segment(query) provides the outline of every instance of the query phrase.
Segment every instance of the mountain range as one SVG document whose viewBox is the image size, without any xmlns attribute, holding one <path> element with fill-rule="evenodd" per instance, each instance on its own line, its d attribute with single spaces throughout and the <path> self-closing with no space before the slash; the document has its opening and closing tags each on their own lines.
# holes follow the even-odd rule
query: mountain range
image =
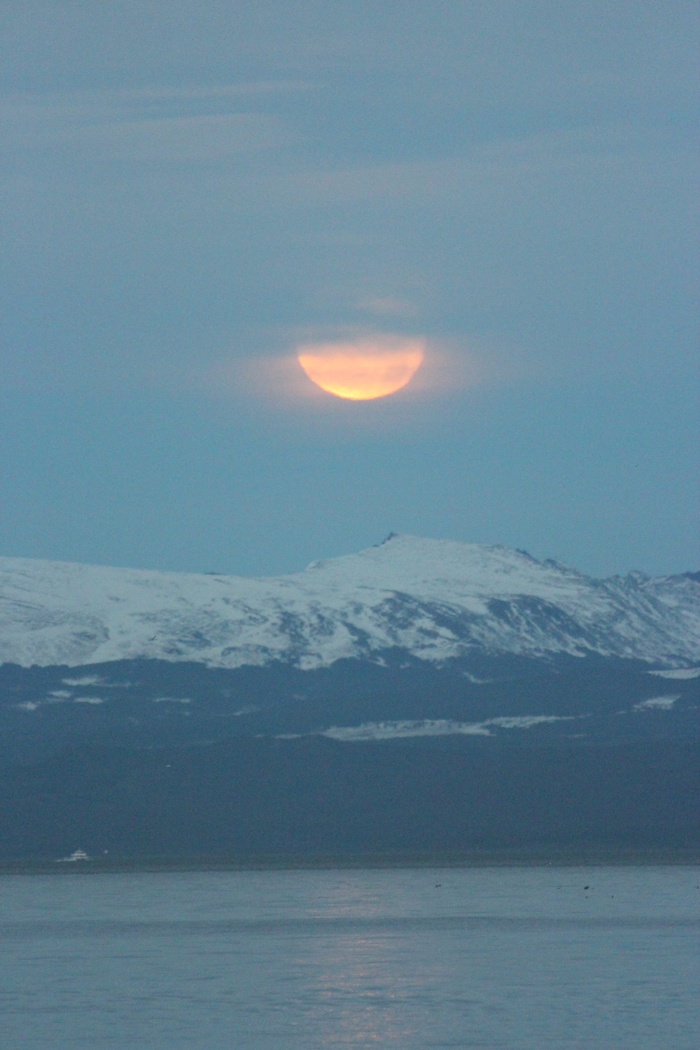
<svg viewBox="0 0 700 1050">
<path fill-rule="evenodd" d="M 650 578 L 639 571 L 598 581 L 551 560 L 540 562 L 522 550 L 391 534 L 383 543 L 352 555 L 316 562 L 300 573 L 270 578 L 158 572 L 10 558 L 0 559 L 0 837 L 0 859 L 48 857 L 80 847 L 91 854 L 130 857 L 391 851 L 442 853 L 487 848 L 694 848 L 699 845 L 697 794 L 700 697 L 700 573 Z"/>
<path fill-rule="evenodd" d="M 343 658 L 381 663 L 386 653 L 401 651 L 434 664 L 511 655 L 546 661 L 558 656 L 585 657 L 593 655 L 668 664 L 700 661 L 700 575 L 691 573 L 657 578 L 637 573 L 597 581 L 553 561 L 539 562 L 526 553 L 501 547 L 392 535 L 381 544 L 352 555 L 312 563 L 304 572 L 271 578 L 157 572 L 16 559 L 0 559 L 0 661 L 23 665 L 83 665 L 136 658 L 196 662 L 211 667 L 262 666 L 278 660 L 302 669 L 324 668 Z"/>
</svg>

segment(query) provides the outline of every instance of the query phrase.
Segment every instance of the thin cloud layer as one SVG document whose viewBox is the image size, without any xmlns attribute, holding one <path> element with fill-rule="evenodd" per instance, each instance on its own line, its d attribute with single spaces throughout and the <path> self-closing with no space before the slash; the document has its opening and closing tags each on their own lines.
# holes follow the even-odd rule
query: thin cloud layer
<svg viewBox="0 0 700 1050">
<path fill-rule="evenodd" d="M 221 160 L 238 153 L 289 147 L 297 139 L 289 125 L 278 114 L 241 107 L 242 100 L 275 95 L 284 90 L 294 90 L 295 86 L 269 83 L 232 85 L 215 89 L 160 89 L 48 95 L 10 95 L 0 99 L 0 110 L 6 126 L 8 139 L 15 149 L 29 149 L 82 147 L 102 151 L 106 156 L 121 160 L 179 162 Z M 203 108 L 204 112 L 185 112 Z"/>
<path fill-rule="evenodd" d="M 293 347 L 281 353 L 245 354 L 242 349 L 208 364 L 205 368 L 181 371 L 180 381 L 184 386 L 200 388 L 215 401 L 236 405 L 265 402 L 275 405 L 280 423 L 285 413 L 310 412 L 328 416 L 338 404 L 327 392 L 358 402 L 377 398 L 401 389 L 401 402 L 439 412 L 441 407 L 464 397 L 479 397 L 479 392 L 540 381 L 523 358 L 522 350 L 496 339 L 427 337 L 345 326 L 335 332 L 308 332 L 301 336 L 278 334 L 270 336 L 269 343 L 286 342 Z M 403 422 L 410 426 L 410 417 Z"/>
</svg>

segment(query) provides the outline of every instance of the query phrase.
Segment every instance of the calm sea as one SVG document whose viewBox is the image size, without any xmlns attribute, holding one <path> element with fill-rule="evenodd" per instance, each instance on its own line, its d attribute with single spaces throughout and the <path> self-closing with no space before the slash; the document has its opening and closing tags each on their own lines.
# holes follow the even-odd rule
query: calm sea
<svg viewBox="0 0 700 1050">
<path fill-rule="evenodd" d="M 696 1050 L 700 1030 L 699 867 L 587 867 L 170 873 L 117 875 L 7 876 L 0 878 L 2 1050 L 74 1050 L 104 1048 L 131 1050 L 311 1050 L 340 1047 L 416 1050 L 477 1047 L 504 1050 Z"/>
</svg>

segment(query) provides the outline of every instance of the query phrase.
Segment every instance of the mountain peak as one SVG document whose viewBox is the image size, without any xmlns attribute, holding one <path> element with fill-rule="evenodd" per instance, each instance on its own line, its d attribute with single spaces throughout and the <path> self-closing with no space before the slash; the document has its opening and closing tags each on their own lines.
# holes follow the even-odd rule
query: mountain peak
<svg viewBox="0 0 700 1050">
<path fill-rule="evenodd" d="M 656 579 L 637 576 L 595 580 L 551 560 L 540 562 L 526 552 L 504 547 L 391 533 L 383 542 L 356 553 L 314 562 L 305 571 L 280 577 L 254 578 L 110 568 L 23 559 L 0 559 L 0 589 L 4 609 L 0 623 L 0 663 L 77 665 L 138 658 L 199 662 L 219 668 L 287 661 L 301 668 L 327 666 L 342 657 L 381 662 L 386 651 L 403 651 L 412 658 L 434 662 L 507 654 L 547 660 L 556 656 L 611 656 L 660 663 L 697 662 L 700 658 L 700 587 L 692 574 Z"/>
</svg>

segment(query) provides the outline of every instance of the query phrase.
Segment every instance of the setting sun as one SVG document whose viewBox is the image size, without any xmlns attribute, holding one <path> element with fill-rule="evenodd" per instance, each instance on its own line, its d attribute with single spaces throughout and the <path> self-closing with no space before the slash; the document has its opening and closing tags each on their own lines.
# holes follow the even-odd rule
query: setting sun
<svg viewBox="0 0 700 1050">
<path fill-rule="evenodd" d="M 392 394 L 407 385 L 423 361 L 424 343 L 423 339 L 396 337 L 375 337 L 356 341 L 319 343 L 299 347 L 297 358 L 306 375 L 320 388 L 341 398 L 356 400 L 376 399 Z"/>
</svg>

